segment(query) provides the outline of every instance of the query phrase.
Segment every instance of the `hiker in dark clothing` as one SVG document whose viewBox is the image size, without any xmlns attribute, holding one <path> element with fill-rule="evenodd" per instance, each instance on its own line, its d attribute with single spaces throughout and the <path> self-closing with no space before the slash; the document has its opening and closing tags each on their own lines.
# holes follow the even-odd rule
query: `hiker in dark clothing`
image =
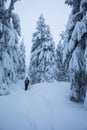
<svg viewBox="0 0 87 130">
<path fill-rule="evenodd" d="M 29 82 L 28 76 L 25 80 L 25 90 L 29 89 L 28 88 Z"/>
</svg>

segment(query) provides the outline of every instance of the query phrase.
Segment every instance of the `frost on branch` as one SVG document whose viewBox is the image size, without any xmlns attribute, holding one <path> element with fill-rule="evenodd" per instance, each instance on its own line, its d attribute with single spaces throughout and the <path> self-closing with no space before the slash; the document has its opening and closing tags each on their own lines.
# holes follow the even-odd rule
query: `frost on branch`
<svg viewBox="0 0 87 130">
<path fill-rule="evenodd" d="M 18 15 L 14 13 L 12 13 L 12 22 L 14 27 L 18 33 L 19 37 L 21 34 L 21 30 L 20 23 L 20 19 Z"/>
</svg>

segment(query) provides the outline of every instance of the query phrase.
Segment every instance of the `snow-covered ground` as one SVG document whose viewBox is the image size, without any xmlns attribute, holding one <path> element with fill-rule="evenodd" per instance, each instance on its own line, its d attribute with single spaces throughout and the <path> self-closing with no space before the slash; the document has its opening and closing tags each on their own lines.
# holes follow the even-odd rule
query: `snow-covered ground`
<svg viewBox="0 0 87 130">
<path fill-rule="evenodd" d="M 69 101 L 69 90 L 70 84 L 65 82 L 60 82 L 48 83 L 38 84 L 30 86 L 28 91 L 24 91 L 24 85 L 23 81 L 18 81 L 16 85 L 17 86 L 12 86 L 12 91 L 10 95 L 6 96 L 1 96 L 0 99 L 0 130 L 87 130 L 87 111 L 84 110 L 83 105 L 84 104 L 80 104 L 74 103 Z"/>
</svg>

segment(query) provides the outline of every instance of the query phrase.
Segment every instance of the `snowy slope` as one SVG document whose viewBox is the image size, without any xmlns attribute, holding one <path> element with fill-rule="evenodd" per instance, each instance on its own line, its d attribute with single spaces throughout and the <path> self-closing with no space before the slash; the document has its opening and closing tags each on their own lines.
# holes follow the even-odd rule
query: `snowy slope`
<svg viewBox="0 0 87 130">
<path fill-rule="evenodd" d="M 69 83 L 61 82 L 56 82 L 49 84 L 51 83 L 38 84 L 31 86 L 29 86 L 29 90 L 28 91 L 24 91 L 24 85 L 23 81 L 18 81 L 16 85 L 12 87 L 12 92 L 10 95 L 6 96 L 1 96 L 0 99 L 0 130 L 87 130 L 87 111 L 84 110 L 83 105 L 84 104 L 77 104 L 69 101 L 68 97 L 69 93 Z"/>
</svg>

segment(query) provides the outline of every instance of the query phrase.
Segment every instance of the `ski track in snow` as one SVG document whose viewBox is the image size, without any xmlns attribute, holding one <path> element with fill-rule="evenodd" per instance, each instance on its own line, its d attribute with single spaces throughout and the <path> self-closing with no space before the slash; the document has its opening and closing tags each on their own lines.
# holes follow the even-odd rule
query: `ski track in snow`
<svg viewBox="0 0 87 130">
<path fill-rule="evenodd" d="M 0 99 L 0 130 L 87 130 L 87 111 L 84 110 L 83 105 L 84 104 L 77 104 L 69 101 L 68 94 L 69 96 L 69 83 L 63 82 L 46 83 L 38 84 L 30 86 L 29 87 L 28 91 L 24 91 L 24 85 L 23 81 L 18 81 L 16 85 L 17 86 L 12 86 L 11 93 L 10 95 L 6 96 L 1 96 Z"/>
</svg>

